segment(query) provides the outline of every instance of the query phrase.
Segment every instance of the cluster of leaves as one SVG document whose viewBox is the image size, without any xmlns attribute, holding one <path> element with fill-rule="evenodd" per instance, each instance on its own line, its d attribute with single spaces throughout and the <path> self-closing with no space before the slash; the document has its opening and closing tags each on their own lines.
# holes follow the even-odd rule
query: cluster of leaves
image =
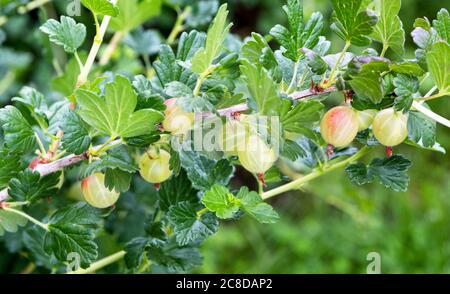
<svg viewBox="0 0 450 294">
<path fill-rule="evenodd" d="M 442 96 L 450 94 L 449 42 L 450 16 L 446 10 L 439 11 L 437 20 L 417 19 L 412 36 L 418 47 L 415 60 L 404 59 L 405 32 L 398 14 L 402 2 L 397 0 L 333 0 L 334 13 L 331 28 L 346 44 L 344 52 L 329 55 L 330 42 L 322 36 L 325 26 L 323 15 L 315 12 L 306 22 L 301 0 L 288 0 L 285 9 L 289 26 L 276 25 L 267 37 L 254 33 L 243 41 L 230 32 L 227 5 L 219 7 L 217 1 L 169 0 L 166 4 L 177 10 L 185 29 L 211 24 L 206 34 L 195 29 L 182 33 L 176 45 L 165 42 L 157 32 L 144 29 L 143 23 L 161 11 L 161 0 L 121 0 L 115 5 L 106 0 L 81 0 L 82 4 L 93 13 L 98 29 L 98 16 L 111 16 L 111 31 L 124 36 L 124 44 L 145 60 L 147 77 L 135 72 L 115 73 L 113 68 L 96 67 L 86 83 L 77 86 L 77 77 L 83 69 L 86 26 L 67 16 L 45 22 L 40 28 L 52 42 L 74 56 L 62 73 L 52 81 L 52 90 L 62 98 L 55 102 L 31 87 L 23 88 L 10 106 L 0 109 L 0 124 L 3 131 L 0 161 L 0 189 L 7 189 L 8 200 L 24 204 L 24 211 L 33 215 L 43 205 L 46 217 L 40 227 L 30 225 L 20 231 L 31 259 L 38 265 L 51 270 L 59 270 L 71 252 L 79 253 L 81 267 L 87 268 L 100 254 L 96 238 L 100 229 L 116 238 L 125 249 L 126 272 L 158 270 L 173 272 L 187 271 L 201 263 L 200 243 L 218 231 L 220 219 L 236 219 L 247 215 L 262 223 L 275 223 L 279 216 L 260 194 L 243 187 L 234 192 L 230 183 L 239 162 L 220 153 L 177 150 L 165 142 L 163 148 L 170 150 L 173 175 L 158 191 L 140 181 L 135 156 L 168 135 L 157 127 L 164 119 L 165 99 L 178 97 L 177 105 L 187 112 L 205 112 L 217 114 L 219 109 L 247 103 L 249 114 L 256 116 L 277 116 L 281 123 L 281 160 L 292 165 L 302 165 L 310 171 L 321 169 L 357 152 L 357 146 L 336 150 L 332 158 L 325 157 L 326 145 L 318 133 L 318 123 L 325 108 L 319 88 L 333 82 L 341 90 L 354 92 L 352 106 L 357 110 L 393 108 L 409 114 L 407 143 L 419 148 L 445 152 L 436 141 L 436 122 L 412 108 L 413 100 L 422 96 L 419 92 L 420 80 L 430 75 Z M 123 193 L 115 211 L 94 209 L 83 202 L 72 203 L 73 199 L 56 199 L 53 210 L 41 200 L 58 194 L 62 173 L 41 174 L 29 165 L 34 149 L 39 148 L 39 160 L 49 160 L 47 152 L 57 140 L 58 131 L 62 131 L 61 146 L 49 161 L 71 153 L 89 159 L 72 169 L 66 168 L 69 179 L 73 182 L 97 172 L 104 172 L 106 187 Z M 356 163 L 347 166 L 346 171 L 354 184 L 361 185 L 376 181 L 396 191 L 406 191 L 409 180 L 407 172 L 412 163 L 399 154 L 388 158 L 374 158 L 370 164 Z M 13 211 L 0 209 L 0 233 L 15 232 L 27 224 L 27 219 Z M 369 129 L 358 133 L 358 147 L 379 145 Z M 352 45 L 367 48 L 373 41 L 382 44 L 381 54 L 369 47 L 359 55 L 345 51 Z M 268 172 L 267 181 L 272 187 L 284 182 L 276 165 Z M 300 100 L 293 99 L 293 93 L 306 90 L 317 91 L 314 96 Z M 276 50 L 268 44 L 272 36 L 281 47 Z M 149 55 L 157 55 L 149 69 Z M 10 53 L 0 47 L 0 56 Z M 5 61 L 0 57 L 0 73 Z M 108 68 L 113 72 L 103 74 Z"/>
</svg>

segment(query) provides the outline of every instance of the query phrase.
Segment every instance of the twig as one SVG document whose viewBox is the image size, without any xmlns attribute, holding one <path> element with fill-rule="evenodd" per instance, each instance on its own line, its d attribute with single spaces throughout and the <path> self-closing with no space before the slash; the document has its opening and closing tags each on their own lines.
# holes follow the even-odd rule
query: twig
<svg viewBox="0 0 450 294">
<path fill-rule="evenodd" d="M 85 152 L 79 155 L 69 155 L 51 163 L 43 164 L 38 164 L 35 169 L 41 176 L 45 176 L 56 172 L 66 167 L 71 166 L 80 162 L 88 158 L 90 153 Z M 0 191 L 0 202 L 4 201 L 8 196 L 8 191 L 9 190 L 5 189 Z M 117 144 L 118 141 L 112 141 L 109 145 Z M 103 146 L 102 144 L 101 146 L 97 146 L 92 149 L 96 150 Z"/>
<path fill-rule="evenodd" d="M 93 273 L 102 268 L 111 264 L 112 264 L 121 259 L 126 255 L 126 251 L 120 251 L 96 262 L 92 263 L 90 267 L 86 269 L 82 269 L 71 272 L 66 273 L 68 274 L 88 274 Z"/>
<path fill-rule="evenodd" d="M 110 42 L 101 57 L 99 64 L 102 66 L 104 66 L 108 64 L 111 58 L 117 47 L 123 39 L 125 37 L 126 33 L 125 32 L 117 31 L 113 36 Z"/>
</svg>

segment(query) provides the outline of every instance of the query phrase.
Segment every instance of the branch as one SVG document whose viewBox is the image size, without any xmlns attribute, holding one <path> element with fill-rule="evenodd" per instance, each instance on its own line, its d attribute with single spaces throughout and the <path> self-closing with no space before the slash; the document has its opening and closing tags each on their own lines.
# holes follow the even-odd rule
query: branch
<svg viewBox="0 0 450 294">
<path fill-rule="evenodd" d="M 368 146 L 364 147 L 352 156 L 347 159 L 330 165 L 320 170 L 315 171 L 303 177 L 281 186 L 272 190 L 265 192 L 260 196 L 265 200 L 280 194 L 293 190 L 300 188 L 301 186 L 310 181 L 337 169 L 342 168 L 351 163 L 356 161 L 367 154 L 370 150 Z"/>
<path fill-rule="evenodd" d="M 50 163 L 46 164 L 38 164 L 34 170 L 38 172 L 41 177 L 54 173 L 65 168 L 66 167 L 71 166 L 89 158 L 89 152 L 87 151 L 79 155 L 72 154 Z M 7 188 L 0 191 L 0 202 L 4 201 L 9 195 Z M 110 142 L 108 146 L 112 145 L 116 145 L 120 140 Z M 101 149 L 105 145 L 100 145 L 93 148 L 95 150 Z"/>
<path fill-rule="evenodd" d="M 92 263 L 90 267 L 86 269 L 81 269 L 74 271 L 66 273 L 68 274 L 90 274 L 95 272 L 100 269 L 104 268 L 104 267 L 116 262 L 117 261 L 121 259 L 126 255 L 126 251 L 120 251 L 116 253 L 106 257 L 96 262 Z"/>
<path fill-rule="evenodd" d="M 39 172 L 41 176 L 45 176 L 58 171 L 87 159 L 89 156 L 88 151 L 80 155 L 69 155 L 51 163 L 38 165 L 35 170 Z M 299 92 L 294 93 L 289 96 L 294 100 L 298 100 L 322 94 L 330 93 L 338 90 L 336 87 L 330 87 L 322 92 L 318 92 L 313 90 L 306 90 Z M 247 104 L 240 104 L 227 108 L 221 109 L 217 111 L 221 116 L 230 116 L 236 113 L 245 111 L 249 109 Z M 196 119 L 205 118 L 210 118 L 216 115 L 210 112 L 205 113 L 200 113 L 196 114 Z M 0 191 L 0 202 L 4 201 L 8 197 L 8 193 L 7 189 Z M 115 140 L 107 145 L 117 145 L 120 140 Z M 95 150 L 101 149 L 105 145 L 101 145 L 93 148 Z"/>
<path fill-rule="evenodd" d="M 299 100 L 323 94 L 328 94 L 339 90 L 334 86 L 329 88 L 322 91 L 323 92 L 318 92 L 314 90 L 309 89 L 293 93 L 288 96 L 294 100 Z M 218 110 L 217 113 L 221 116 L 229 117 L 239 112 L 243 112 L 249 110 L 247 103 L 242 103 L 230 107 Z M 215 114 L 211 112 L 206 112 L 202 113 L 196 113 L 195 119 L 201 119 L 210 118 L 215 116 Z"/>
<path fill-rule="evenodd" d="M 414 101 L 412 107 L 426 116 L 439 123 L 449 128 L 450 128 L 450 120 L 447 119 L 437 114 L 431 110 L 425 107 L 420 103 L 416 101 Z"/>
</svg>

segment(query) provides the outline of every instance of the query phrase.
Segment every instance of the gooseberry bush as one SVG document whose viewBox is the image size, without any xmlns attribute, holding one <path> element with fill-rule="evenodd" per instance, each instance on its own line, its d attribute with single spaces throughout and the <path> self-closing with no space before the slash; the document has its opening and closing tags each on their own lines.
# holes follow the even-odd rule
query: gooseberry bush
<svg viewBox="0 0 450 294">
<path fill-rule="evenodd" d="M 39 33 L 41 38 L 63 49 L 71 59 L 49 83 L 56 99 L 51 100 L 32 87 L 23 87 L 0 112 L 2 135 L 0 153 L 0 234 L 15 233 L 24 241 L 21 252 L 44 273 L 91 273 L 109 266 L 116 272 L 133 273 L 156 272 L 185 272 L 201 264 L 200 244 L 218 231 L 220 222 L 226 220 L 237 221 L 243 214 L 269 226 L 281 218 L 267 200 L 302 186 L 337 169 L 344 169 L 352 183 L 359 185 L 375 182 L 395 191 L 406 191 L 409 180 L 407 172 L 412 163 L 393 147 L 403 144 L 429 152 L 446 152 L 436 141 L 436 123 L 450 127 L 450 121 L 432 111 L 426 102 L 450 95 L 450 15 L 443 8 L 434 21 L 418 18 L 410 35 L 417 46 L 414 58 L 407 58 L 404 49 L 406 34 L 398 14 L 402 0 L 330 0 L 334 11 L 329 23 L 319 11 L 305 16 L 301 0 L 288 0 L 285 7 L 287 26 L 277 24 L 265 35 L 254 33 L 245 37 L 233 34 L 226 3 L 219 7 L 218 1 L 162 0 L 81 0 L 81 4 L 93 15 L 93 22 L 84 24 L 67 15 L 43 21 Z M 168 38 L 155 31 L 145 29 L 144 24 L 159 13 L 163 5 L 174 9 L 179 16 Z M 244 169 L 254 176 L 257 190 L 231 185 L 236 169 Z M 330 52 L 331 44 L 323 35 L 328 28 L 342 40 L 342 51 Z M 18 9 L 23 13 L 51 1 L 34 1 Z M 282 165 L 291 167 L 299 176 L 291 179 L 280 171 Z M 87 25 L 96 29 L 94 40 L 87 40 Z M 420 92 L 424 82 L 435 84 L 426 94 Z M 1 1 L 11 11 L 17 8 L 16 1 Z M 123 70 L 129 62 L 137 63 L 137 70 Z M 210 25 L 205 33 L 197 29 Z M 386 155 L 381 157 L 378 151 L 386 149 Z M 371 155 L 375 158 L 368 161 L 363 157 Z M 3 57 L 8 48 L 0 48 Z"/>
</svg>

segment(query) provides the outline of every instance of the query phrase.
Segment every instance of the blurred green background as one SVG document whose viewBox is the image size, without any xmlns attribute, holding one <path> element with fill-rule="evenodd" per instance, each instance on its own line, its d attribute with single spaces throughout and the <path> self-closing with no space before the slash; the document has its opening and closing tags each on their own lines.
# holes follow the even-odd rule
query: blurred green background
<svg viewBox="0 0 450 294">
<path fill-rule="evenodd" d="M 366 273 L 366 268 L 369 263 L 366 259 L 368 252 L 378 252 L 381 256 L 381 272 L 386 273 L 450 273 L 450 155 L 428 152 L 405 146 L 394 151 L 404 154 L 413 161 L 414 165 L 410 170 L 410 187 L 407 193 L 394 193 L 377 184 L 358 187 L 352 185 L 343 171 L 338 171 L 312 182 L 302 190 L 277 197 L 272 202 L 282 218 L 276 225 L 263 225 L 245 218 L 237 222 L 222 223 L 220 231 L 203 244 L 204 264 L 194 273 Z M 0 63 L 12 62 L 19 66 L 13 79 L 0 71 L 0 105 L 4 104 L 15 95 L 22 85 L 29 84 L 36 86 L 41 92 L 47 92 L 50 79 L 54 74 L 52 66 L 48 59 L 52 52 L 42 49 L 46 45 L 42 40 L 37 29 L 40 15 L 34 12 L 34 25 L 30 25 L 30 19 L 20 16 L 14 17 L 1 27 L 7 32 L 8 38 L 5 45 L 22 51 L 21 59 L 7 60 L 5 56 L 0 56 Z M 283 0 L 228 0 L 232 12 L 233 32 L 245 37 L 254 30 L 266 35 L 274 24 L 287 22 L 282 10 Z M 425 16 L 433 20 L 441 7 L 450 9 L 450 0 L 403 0 L 401 16 L 407 35 L 407 58 L 413 58 L 415 49 L 409 36 L 415 18 Z M 330 20 L 331 0 L 305 0 L 305 13 L 307 17 L 314 11 L 319 10 Z M 166 36 L 174 22 L 174 11 L 167 10 L 159 17 L 150 22 L 149 26 L 157 28 Z M 450 99 L 441 99 L 430 104 L 436 112 L 450 118 Z M 438 126 L 438 140 L 442 146 L 450 148 L 450 130 Z M 342 43 L 327 30 L 325 34 L 333 43 L 332 52 L 338 52 L 342 47 Z M 6 261 L 9 255 L 0 253 L 0 260 Z M 423 94 L 432 86 L 424 83 Z"/>
</svg>

